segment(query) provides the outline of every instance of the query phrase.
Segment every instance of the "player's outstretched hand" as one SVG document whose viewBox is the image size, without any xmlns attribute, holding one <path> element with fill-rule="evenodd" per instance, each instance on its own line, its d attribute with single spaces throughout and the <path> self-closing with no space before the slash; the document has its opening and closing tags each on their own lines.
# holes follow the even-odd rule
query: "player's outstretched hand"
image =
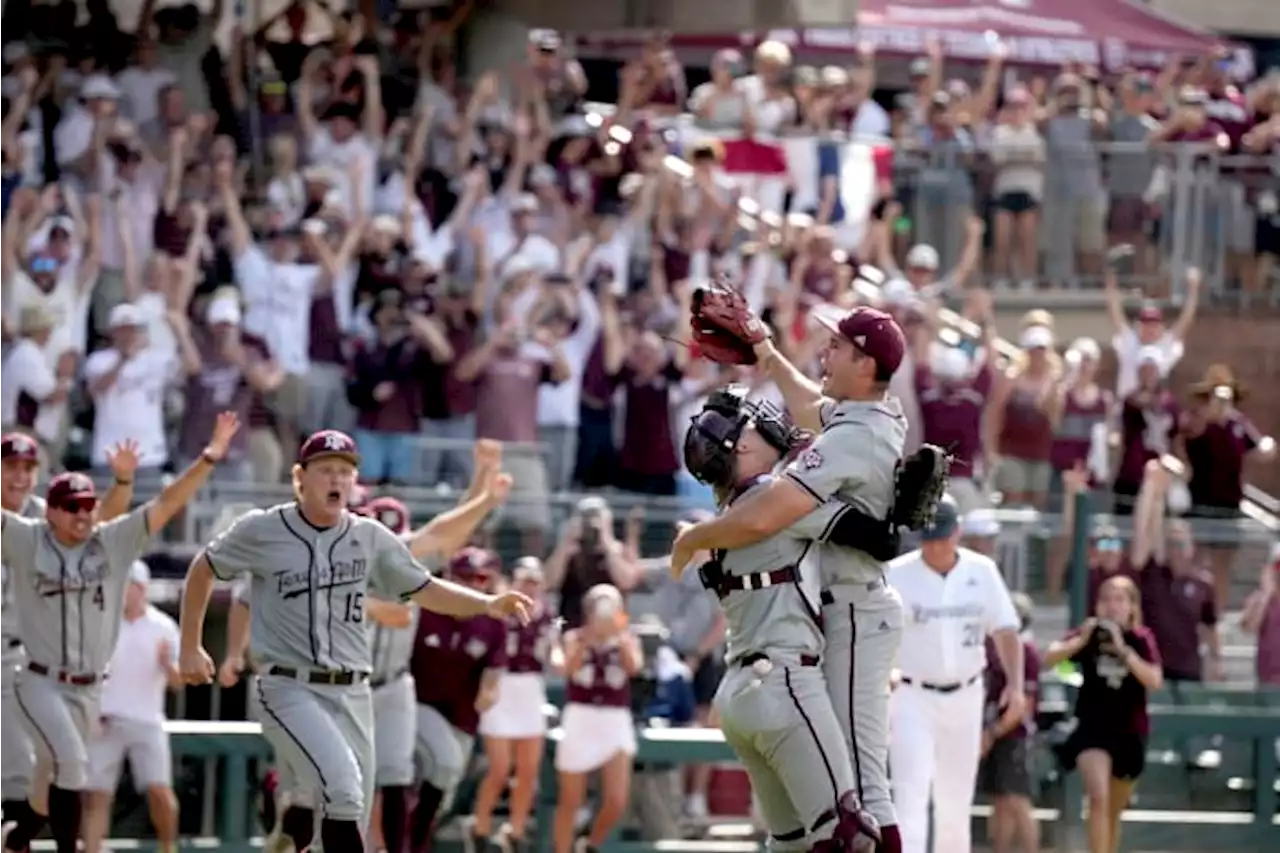
<svg viewBox="0 0 1280 853">
<path fill-rule="evenodd" d="M 139 443 L 132 439 L 127 439 L 107 449 L 107 462 L 115 480 L 123 482 L 131 482 L 140 463 Z"/>
<path fill-rule="evenodd" d="M 240 428 L 240 422 L 237 414 L 233 411 L 225 411 L 218 414 L 212 434 L 206 448 L 207 452 L 218 460 L 224 459 L 231 441 Z"/>
<path fill-rule="evenodd" d="M 520 592 L 510 590 L 493 596 L 487 607 L 488 615 L 498 619 L 504 619 L 514 616 L 523 624 L 529 624 L 534 605 L 533 601 Z"/>
<path fill-rule="evenodd" d="M 220 685 L 224 688 L 231 688 L 238 682 L 245 666 L 243 657 L 236 655 L 226 657 L 219 668 L 217 677 Z"/>
<path fill-rule="evenodd" d="M 212 659 L 202 646 L 191 649 L 186 649 L 181 652 L 179 660 L 179 670 L 185 683 L 191 685 L 203 685 L 211 682 L 215 674 L 215 666 Z"/>
</svg>

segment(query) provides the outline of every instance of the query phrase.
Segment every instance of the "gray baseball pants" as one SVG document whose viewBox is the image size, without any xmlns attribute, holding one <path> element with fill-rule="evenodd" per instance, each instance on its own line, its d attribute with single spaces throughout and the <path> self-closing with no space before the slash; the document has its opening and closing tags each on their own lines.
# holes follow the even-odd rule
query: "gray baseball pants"
<svg viewBox="0 0 1280 853">
<path fill-rule="evenodd" d="M 86 790 L 89 772 L 88 744 L 94 733 L 98 713 L 100 685 L 72 686 L 22 668 L 17 674 L 15 686 L 15 699 L 23 726 L 30 735 L 36 760 L 32 791 L 43 792 L 51 784 L 65 790 Z"/>
<path fill-rule="evenodd" d="M 264 674 L 257 678 L 257 711 L 263 734 L 274 750 L 278 761 L 287 767 L 297 790 L 315 792 L 317 817 L 368 824 L 372 807 L 374 780 L 373 711 L 371 692 L 367 683 L 348 685 L 315 685 L 276 675 Z"/>
<path fill-rule="evenodd" d="M 3 754 L 3 768 L 0 774 L 0 800 L 25 800 L 29 797 L 35 770 L 35 755 L 33 745 L 23 719 L 16 697 L 16 683 L 19 667 L 25 665 L 25 658 L 20 651 L 15 655 L 5 657 L 0 674 L 0 750 Z"/>
<path fill-rule="evenodd" d="M 740 759 L 751 780 L 753 792 L 770 837 L 768 846 L 775 850 L 805 850 L 831 836 L 837 822 L 837 803 L 841 794 L 854 788 L 854 777 L 840 727 L 820 667 L 778 654 L 769 659 L 745 666 L 732 666 L 722 681 L 714 699 L 724 737 Z"/>
<path fill-rule="evenodd" d="M 897 662 L 903 626 L 903 609 L 900 597 L 883 579 L 867 583 L 834 585 L 823 593 L 823 628 L 826 641 L 823 668 L 832 704 L 852 757 L 856 791 L 865 809 L 883 826 L 897 825 L 888 772 L 890 675 Z"/>
<path fill-rule="evenodd" d="M 373 690 L 372 696 L 376 736 L 375 741 L 375 779 L 377 787 L 405 787 L 413 784 L 415 773 L 414 755 L 416 742 L 417 710 L 413 676 L 405 673 Z"/>
</svg>

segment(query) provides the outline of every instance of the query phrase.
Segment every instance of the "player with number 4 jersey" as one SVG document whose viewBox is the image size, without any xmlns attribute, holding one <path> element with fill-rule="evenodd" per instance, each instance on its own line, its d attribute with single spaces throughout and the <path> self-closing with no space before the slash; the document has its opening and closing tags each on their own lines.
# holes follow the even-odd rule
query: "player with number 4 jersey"
<svg viewBox="0 0 1280 853">
<path fill-rule="evenodd" d="M 99 693 L 116 642 L 130 566 L 141 556 L 151 537 L 184 508 L 223 457 L 240 424 L 233 412 L 220 415 L 204 454 L 150 502 L 105 524 L 98 521 L 98 501 L 93 481 L 81 473 L 65 473 L 53 478 L 46 493 L 47 510 L 42 520 L 3 512 L 3 561 L 11 572 L 21 638 L 27 651 L 27 661 L 17 680 L 16 700 L 37 752 L 36 805 L 41 789 L 48 784 L 48 820 L 58 853 L 76 853 L 82 818 L 81 794 L 89 779 L 88 743 L 98 722 Z M 3 839 L 6 850 L 24 851 L 42 822 L 34 810 Z M 117 479 L 130 480 L 139 463 L 135 444 L 124 445 L 114 450 L 112 467 Z"/>
<path fill-rule="evenodd" d="M 430 576 L 401 539 L 377 521 L 347 511 L 360 459 L 354 440 L 342 432 L 327 430 L 311 435 L 302 445 L 294 468 L 297 501 L 245 514 L 192 561 L 182 602 L 180 667 L 188 683 L 209 683 L 215 668 L 203 646 L 203 624 L 216 579 L 231 580 L 245 573 L 251 574 L 251 652 L 260 669 L 257 690 L 263 734 L 304 790 L 317 792 L 321 842 L 328 851 L 356 851 L 364 849 L 363 829 L 368 823 L 374 784 L 373 706 L 369 683 L 373 664 L 365 617 L 365 595 L 372 589 L 387 598 L 410 601 L 426 609 L 466 618 L 484 615 L 527 618 L 529 601 L 517 593 L 487 595 Z"/>
</svg>

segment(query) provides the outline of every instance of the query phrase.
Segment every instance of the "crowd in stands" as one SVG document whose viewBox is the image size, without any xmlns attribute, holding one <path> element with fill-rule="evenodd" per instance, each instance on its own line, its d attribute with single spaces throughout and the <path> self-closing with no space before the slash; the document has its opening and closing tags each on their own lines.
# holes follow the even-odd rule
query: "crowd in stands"
<svg viewBox="0 0 1280 853">
<path fill-rule="evenodd" d="M 1199 269 L 1189 270 L 1178 316 L 1151 300 L 1131 317 L 1122 292 L 1127 276 L 1163 273 L 1158 246 L 1177 145 L 1220 158 L 1228 202 L 1212 211 L 1242 291 L 1266 292 L 1280 248 L 1280 169 L 1258 167 L 1280 153 L 1280 77 L 1237 86 L 1212 56 L 1177 59 L 1159 74 L 1073 67 L 1011 84 L 998 47 L 976 86 L 951 78 L 939 50 L 912 61 L 910 90 L 888 94 L 876 86 L 876 56 L 863 49 L 844 66 L 799 67 L 785 45 L 767 41 L 750 55 L 721 51 L 706 69 L 684 69 L 659 37 L 609 79 L 590 78 L 555 31 L 532 31 L 520 67 L 458 71 L 453 34 L 465 16 L 405 10 L 382 22 L 297 1 L 255 33 L 235 29 L 225 50 L 212 37 L 226 5 L 144 6 L 136 33 L 121 32 L 106 2 L 32 4 L 5 5 L 3 161 L 3 425 L 37 437 L 50 466 L 106 470 L 107 449 L 125 438 L 140 442 L 140 483 L 197 457 L 214 412 L 234 409 L 246 425 L 215 477 L 238 484 L 286 482 L 299 438 L 324 427 L 353 432 L 368 485 L 466 487 L 476 438 L 501 440 L 514 491 L 503 512 L 569 612 L 597 582 L 647 592 L 643 602 L 691 673 L 700 714 L 714 691 L 723 621 L 713 605 L 641 558 L 640 516 L 615 520 L 604 498 L 587 498 L 558 530 L 547 501 L 568 489 L 676 497 L 684 508 L 711 508 L 711 494 L 682 469 L 680 437 L 708 391 L 731 378 L 780 403 L 780 396 L 756 368 L 718 369 L 685 343 L 691 289 L 715 273 L 739 278 L 791 360 L 816 370 L 821 314 L 873 299 L 899 317 L 914 346 L 891 386 L 907 407 L 912 444 L 930 440 L 955 454 L 951 492 L 967 513 L 972 543 L 991 537 L 981 511 L 994 505 L 1071 508 L 1061 497 L 1094 488 L 1136 520 L 1128 557 L 1115 531 L 1093 537 L 1093 560 L 1177 599 L 1155 607 L 1178 624 L 1154 628 L 1169 675 L 1177 649 L 1210 658 L 1186 664 L 1186 678 L 1216 675 L 1214 628 L 1226 598 L 1226 566 L 1205 581 L 1187 528 L 1161 510 L 1233 518 L 1241 501 L 1245 458 L 1274 455 L 1274 443 L 1249 422 L 1246 390 L 1222 364 L 1189 388 L 1169 385 L 1205 290 Z M 812 197 L 792 195 L 786 218 L 745 225 L 737 206 L 752 187 L 725 174 L 733 139 L 818 135 Z M 996 358 L 993 302 L 1005 288 L 1096 279 L 1105 287 L 1112 326 L 1101 339 L 1060 340 L 1049 311 L 1029 311 L 1017 332 L 1015 357 Z M 875 157 L 874 193 L 859 212 L 840 189 L 845 134 L 894 146 L 894 158 Z M 1265 568 L 1245 624 L 1280 645 L 1279 563 Z M 938 311 L 950 303 L 982 331 L 954 345 L 940 341 Z M 889 275 L 873 297 L 859 285 L 860 261 Z M 688 810 L 705 813 L 706 771 L 698 771 Z M 1187 486 L 1167 473 L 1170 453 L 1186 460 Z M 1108 348 L 1118 367 L 1115 384 L 1097 378 Z M 1150 565 L 1195 580 L 1186 594 Z M 592 110 L 602 92 L 617 92 L 606 116 Z M 1272 652 L 1266 672 L 1280 679 L 1280 651 Z M 675 120 L 686 111 L 699 138 Z"/>
</svg>

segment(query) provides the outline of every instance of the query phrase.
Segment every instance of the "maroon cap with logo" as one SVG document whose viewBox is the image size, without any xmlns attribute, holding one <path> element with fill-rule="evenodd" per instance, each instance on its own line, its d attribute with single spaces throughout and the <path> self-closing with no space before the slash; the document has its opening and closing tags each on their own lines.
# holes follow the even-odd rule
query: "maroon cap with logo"
<svg viewBox="0 0 1280 853">
<path fill-rule="evenodd" d="M 359 465 L 360 457 L 353 439 L 345 433 L 335 430 L 323 430 L 313 434 L 304 441 L 298 453 L 297 462 L 304 467 L 310 462 L 320 458 L 332 456 L 343 458 L 355 465 Z"/>
<path fill-rule="evenodd" d="M 39 462 L 38 443 L 32 438 L 24 434 L 16 433 L 7 433 L 0 437 L 0 456 L 6 460 L 12 459 L 20 461 Z"/>
<path fill-rule="evenodd" d="M 74 512 L 93 508 L 97 502 L 96 491 L 93 481 L 86 475 L 75 471 L 56 475 L 50 482 L 46 494 L 47 504 L 54 508 Z"/>
<path fill-rule="evenodd" d="M 380 496 L 369 501 L 358 510 L 362 514 L 378 521 L 394 533 L 401 534 L 408 532 L 410 525 L 410 514 L 408 509 L 401 501 L 389 496 Z"/>
<path fill-rule="evenodd" d="M 876 363 L 881 373 L 892 374 L 897 371 L 903 360 L 906 350 L 906 340 L 902 329 L 890 314 L 873 308 L 862 306 L 854 309 L 837 321 L 824 316 L 819 312 L 814 315 L 818 322 L 835 334 L 842 336 Z"/>
<path fill-rule="evenodd" d="M 460 581 L 488 579 L 501 572 L 501 560 L 496 553 L 490 550 L 472 546 L 468 546 L 457 552 L 450 560 L 448 568 L 450 576 Z"/>
</svg>

